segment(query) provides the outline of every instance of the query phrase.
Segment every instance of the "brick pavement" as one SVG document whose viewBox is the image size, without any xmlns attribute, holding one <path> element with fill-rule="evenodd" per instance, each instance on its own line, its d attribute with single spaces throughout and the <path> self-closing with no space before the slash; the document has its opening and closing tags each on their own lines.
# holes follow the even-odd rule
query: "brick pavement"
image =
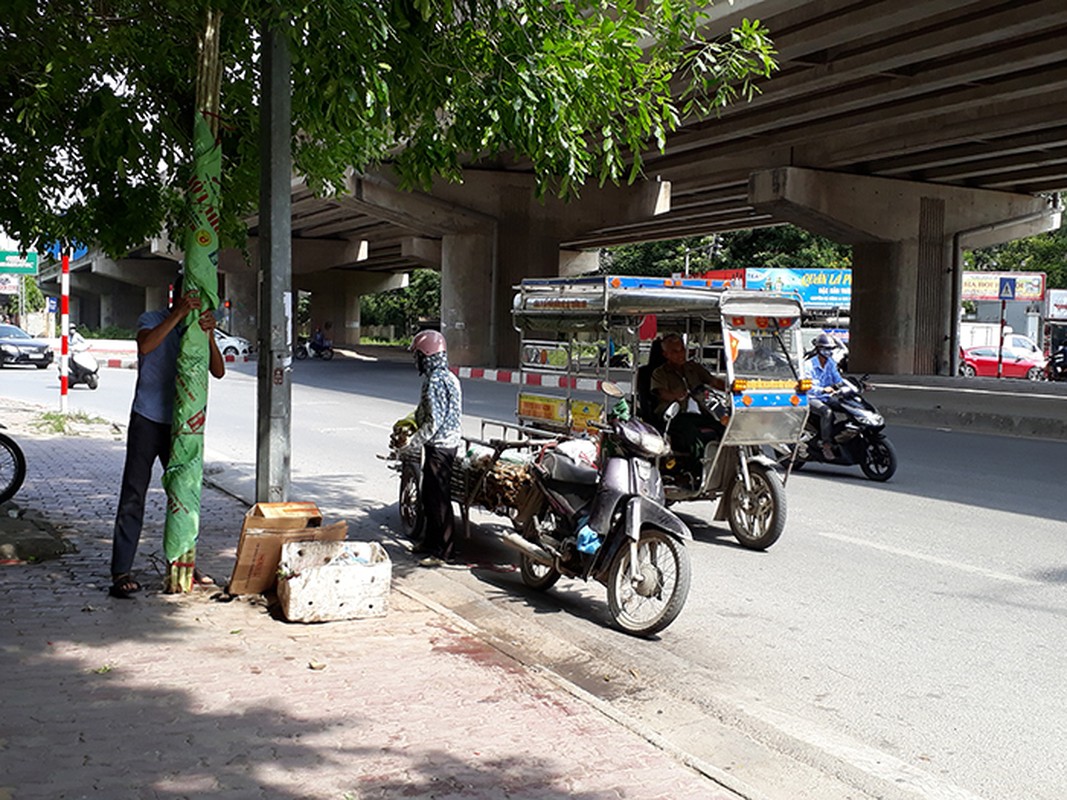
<svg viewBox="0 0 1067 800">
<path fill-rule="evenodd" d="M 125 442 L 103 425 L 80 436 L 51 436 L 29 430 L 30 411 L 0 397 L 0 417 L 26 450 L 30 474 L 15 503 L 40 510 L 79 550 L 47 563 L 0 566 L 0 674 L 5 682 L 0 711 L 0 800 L 40 798 L 323 798 L 369 800 L 380 798 L 497 798 L 603 800 L 619 798 L 732 800 L 737 797 L 538 673 L 530 671 L 395 582 L 385 618 L 310 625 L 286 624 L 258 595 L 221 603 L 209 590 L 180 597 L 160 595 L 151 555 L 160 551 L 163 493 L 154 487 L 135 569 L 152 584 L 137 600 L 119 601 L 106 596 L 110 533 Z M 230 572 L 244 503 L 205 486 L 199 560 L 207 571 L 223 580 Z M 353 528 L 350 538 L 376 538 L 374 531 Z"/>
</svg>

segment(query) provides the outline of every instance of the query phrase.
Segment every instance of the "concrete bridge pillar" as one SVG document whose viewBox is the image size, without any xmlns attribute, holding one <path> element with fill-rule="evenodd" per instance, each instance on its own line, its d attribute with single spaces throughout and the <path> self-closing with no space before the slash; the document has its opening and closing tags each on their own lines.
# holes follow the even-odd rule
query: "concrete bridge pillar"
<svg viewBox="0 0 1067 800">
<path fill-rule="evenodd" d="M 849 367 L 856 371 L 890 374 L 954 374 L 956 331 L 962 265 L 959 256 L 961 247 L 983 246 L 1059 227 L 1059 214 L 1046 200 L 1030 196 L 786 167 L 754 173 L 749 180 L 749 201 L 755 208 L 854 247 Z"/>
</svg>

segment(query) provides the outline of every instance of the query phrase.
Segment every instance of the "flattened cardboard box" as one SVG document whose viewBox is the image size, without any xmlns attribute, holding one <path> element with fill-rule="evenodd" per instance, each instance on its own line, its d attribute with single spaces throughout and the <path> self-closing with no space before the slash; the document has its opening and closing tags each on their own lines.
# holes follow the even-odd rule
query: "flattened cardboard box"
<svg viewBox="0 0 1067 800">
<path fill-rule="evenodd" d="M 310 541 L 343 541 L 347 535 L 347 521 L 323 525 L 323 516 L 314 502 L 290 502 L 286 503 L 258 503 L 246 513 L 238 545 L 236 561 L 228 588 L 230 594 L 250 594 L 261 593 L 273 587 L 276 582 L 282 547 L 285 542 Z"/>
</svg>

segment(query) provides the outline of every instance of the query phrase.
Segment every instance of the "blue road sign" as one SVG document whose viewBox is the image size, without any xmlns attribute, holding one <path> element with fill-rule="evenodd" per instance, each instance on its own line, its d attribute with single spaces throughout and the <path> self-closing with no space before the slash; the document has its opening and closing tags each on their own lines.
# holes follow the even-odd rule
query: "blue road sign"
<svg viewBox="0 0 1067 800">
<path fill-rule="evenodd" d="M 59 298 L 52 296 L 47 296 L 46 299 L 47 306 L 46 311 L 48 313 L 57 313 L 59 304 Z"/>
<path fill-rule="evenodd" d="M 1016 279 L 1001 277 L 999 280 L 999 299 L 1004 300 L 1014 300 L 1016 295 Z"/>
</svg>

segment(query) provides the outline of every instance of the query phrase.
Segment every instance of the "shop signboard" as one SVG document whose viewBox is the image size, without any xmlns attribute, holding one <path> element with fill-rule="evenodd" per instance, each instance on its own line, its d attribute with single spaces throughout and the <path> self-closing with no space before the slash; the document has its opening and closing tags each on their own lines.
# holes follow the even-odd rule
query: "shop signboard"
<svg viewBox="0 0 1067 800">
<path fill-rule="evenodd" d="M 28 274 L 33 275 L 37 274 L 38 256 L 36 252 L 23 254 L 16 251 L 0 251 L 0 274 Z"/>
<path fill-rule="evenodd" d="M 1051 289 L 1047 291 L 1047 307 L 1046 316 L 1047 320 L 1067 321 L 1067 289 Z"/>
<path fill-rule="evenodd" d="M 747 268 L 745 279 L 745 288 L 755 290 L 770 290 L 796 293 L 800 296 L 806 310 L 817 309 L 846 309 L 850 307 L 852 274 L 850 269 L 802 268 Z"/>
<path fill-rule="evenodd" d="M 973 271 L 964 271 L 962 280 L 961 299 L 972 301 L 997 301 L 1010 298 L 1003 297 L 1003 290 L 1006 282 L 1014 281 L 1014 301 L 1034 302 L 1043 300 L 1045 296 L 1045 273 Z"/>
</svg>

